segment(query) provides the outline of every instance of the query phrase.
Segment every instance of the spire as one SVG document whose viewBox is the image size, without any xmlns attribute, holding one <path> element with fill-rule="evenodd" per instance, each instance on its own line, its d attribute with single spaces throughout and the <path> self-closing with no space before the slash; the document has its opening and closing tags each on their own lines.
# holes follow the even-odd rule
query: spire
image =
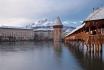
<svg viewBox="0 0 104 70">
<path fill-rule="evenodd" d="M 62 25 L 62 23 L 59 16 L 56 18 L 56 20 L 54 25 Z"/>
</svg>

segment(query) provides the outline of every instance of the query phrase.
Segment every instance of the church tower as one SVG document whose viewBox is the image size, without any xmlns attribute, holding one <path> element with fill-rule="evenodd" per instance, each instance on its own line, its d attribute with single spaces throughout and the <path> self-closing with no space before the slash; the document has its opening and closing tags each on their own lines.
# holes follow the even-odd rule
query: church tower
<svg viewBox="0 0 104 70">
<path fill-rule="evenodd" d="M 53 38 L 54 42 L 61 42 L 62 40 L 62 30 L 63 26 L 61 22 L 60 17 L 57 17 L 57 18 L 53 26 L 53 30 L 54 28 L 53 33 Z"/>
</svg>

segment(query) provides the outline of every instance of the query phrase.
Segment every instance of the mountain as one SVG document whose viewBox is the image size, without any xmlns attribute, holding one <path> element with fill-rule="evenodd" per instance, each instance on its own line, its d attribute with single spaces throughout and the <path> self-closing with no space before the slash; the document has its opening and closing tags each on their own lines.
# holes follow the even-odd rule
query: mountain
<svg viewBox="0 0 104 70">
<path fill-rule="evenodd" d="M 41 19 L 43 20 L 38 20 L 32 23 L 25 26 L 27 28 L 31 28 L 35 30 L 53 30 L 53 26 L 54 22 L 50 21 L 49 21 L 46 19 Z M 65 32 L 69 32 L 73 30 L 74 29 L 76 28 L 69 25 L 67 24 L 69 23 L 65 24 L 67 23 L 63 23 L 63 31 Z"/>
</svg>

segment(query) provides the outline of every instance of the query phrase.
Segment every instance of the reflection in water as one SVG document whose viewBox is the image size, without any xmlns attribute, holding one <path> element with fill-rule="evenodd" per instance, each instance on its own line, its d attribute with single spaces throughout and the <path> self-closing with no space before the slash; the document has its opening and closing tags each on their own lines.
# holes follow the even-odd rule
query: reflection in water
<svg viewBox="0 0 104 70">
<path fill-rule="evenodd" d="M 67 45 L 62 44 L 64 43 L 56 42 L 55 43 L 49 42 L 6 42 L 4 43 L 0 43 L 0 70 L 104 70 L 104 61 L 103 54 L 104 56 L 103 51 L 101 54 L 95 53 L 93 56 L 93 53 L 88 53 L 87 51 L 83 51 L 81 50 L 86 48 L 83 48 L 83 44 L 80 43 L 80 42 L 76 44 L 75 43 L 71 43 Z M 82 47 L 79 47 L 80 46 Z"/>
<path fill-rule="evenodd" d="M 81 66 L 86 70 L 104 70 L 104 60 L 102 56 L 104 55 L 103 52 L 99 52 L 97 51 L 93 52 L 89 52 L 88 49 L 84 49 L 86 48 L 86 45 L 83 44 L 83 46 L 81 42 L 80 43 L 76 42 L 78 43 L 74 42 L 69 43 L 67 46 L 69 46 L 69 49 L 75 56 L 80 63 Z M 83 48 L 83 49 L 80 48 L 84 47 Z M 91 48 L 91 47 L 90 46 L 90 48 Z M 95 47 L 95 49 L 96 49 L 96 48 Z M 103 51 L 103 48 L 102 49 Z"/>
<path fill-rule="evenodd" d="M 61 62 L 62 52 L 62 46 L 61 42 L 54 42 L 53 45 L 54 43 L 53 49 L 54 47 L 54 53 L 56 54 L 54 54 L 56 58 L 56 60 L 59 64 Z"/>
<path fill-rule="evenodd" d="M 54 42 L 54 49 L 56 53 L 56 54 L 61 55 L 62 49 L 61 42 Z"/>
</svg>

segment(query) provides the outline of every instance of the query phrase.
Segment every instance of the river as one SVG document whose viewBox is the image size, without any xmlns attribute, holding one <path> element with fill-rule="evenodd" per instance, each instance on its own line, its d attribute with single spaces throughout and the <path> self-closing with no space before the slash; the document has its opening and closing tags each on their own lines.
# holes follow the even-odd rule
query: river
<svg viewBox="0 0 104 70">
<path fill-rule="evenodd" d="M 104 52 L 102 52 L 100 56 L 96 56 L 96 58 L 94 55 L 93 59 L 91 56 L 86 55 L 86 54 L 79 51 L 73 48 L 70 48 L 70 45 L 66 45 L 63 43 L 57 44 L 53 44 L 53 42 L 3 42 L 5 43 L 0 43 L 0 70 L 104 70 Z"/>
</svg>

